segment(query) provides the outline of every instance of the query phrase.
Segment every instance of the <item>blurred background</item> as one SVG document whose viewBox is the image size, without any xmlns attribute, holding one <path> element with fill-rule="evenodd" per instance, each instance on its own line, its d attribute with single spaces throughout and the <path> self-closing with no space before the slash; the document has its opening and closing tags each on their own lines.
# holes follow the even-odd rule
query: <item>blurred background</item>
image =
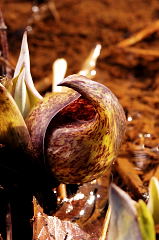
<svg viewBox="0 0 159 240">
<path fill-rule="evenodd" d="M 20 50 L 20 46 L 23 32 L 27 27 L 28 33 L 28 38 L 31 60 L 31 70 L 34 81 L 38 81 L 49 76 L 52 68 L 52 64 L 55 59 L 63 57 L 68 61 L 68 70 L 67 75 L 78 72 L 87 56 L 97 43 L 101 43 L 102 47 L 102 51 L 97 63 L 97 73 L 96 77 L 99 81 L 103 81 L 107 84 L 117 79 L 133 81 L 137 79 L 147 79 L 151 77 L 157 76 L 159 63 L 156 56 L 148 55 L 129 51 L 118 48 L 117 44 L 124 39 L 139 31 L 158 19 L 159 15 L 159 6 L 157 0 L 127 0 L 121 0 L 117 1 L 113 0 L 78 0 L 61 0 L 35 1 L 1 0 L 0 4 L 7 27 L 8 40 L 9 44 L 10 61 L 14 68 Z M 158 49 L 158 32 L 156 31 L 139 42 L 135 46 L 144 49 Z"/>
</svg>

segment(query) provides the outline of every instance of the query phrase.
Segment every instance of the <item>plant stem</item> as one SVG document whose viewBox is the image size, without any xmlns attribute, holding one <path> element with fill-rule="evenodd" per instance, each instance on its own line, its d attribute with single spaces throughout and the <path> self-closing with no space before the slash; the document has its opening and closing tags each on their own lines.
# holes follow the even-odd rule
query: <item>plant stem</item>
<svg viewBox="0 0 159 240">
<path fill-rule="evenodd" d="M 6 239 L 8 240 L 12 240 L 12 224 L 11 211 L 11 207 L 9 202 L 8 204 L 8 210 L 6 214 Z"/>
<path fill-rule="evenodd" d="M 102 234 L 99 240 L 105 240 L 106 239 L 106 235 L 108 230 L 109 223 L 110 221 L 111 211 L 110 204 L 108 207 L 104 221 L 103 227 Z"/>
<path fill-rule="evenodd" d="M 65 199 L 66 197 L 67 199 L 67 195 L 66 186 L 65 184 L 60 184 L 57 188 L 57 195 L 60 200 L 61 201 Z"/>
</svg>

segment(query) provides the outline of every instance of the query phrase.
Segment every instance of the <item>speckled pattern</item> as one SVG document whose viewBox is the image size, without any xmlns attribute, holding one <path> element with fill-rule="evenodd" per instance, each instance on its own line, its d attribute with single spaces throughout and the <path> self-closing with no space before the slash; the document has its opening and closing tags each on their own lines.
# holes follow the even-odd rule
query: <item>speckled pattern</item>
<svg viewBox="0 0 159 240">
<path fill-rule="evenodd" d="M 49 172 L 55 176 L 60 182 L 67 183 L 81 183 L 90 181 L 100 176 L 109 168 L 119 149 L 125 130 L 125 115 L 122 108 L 117 99 L 108 88 L 98 83 L 81 76 L 73 75 L 64 80 L 63 85 L 71 88 L 80 93 L 85 100 L 83 100 L 83 108 L 80 101 L 80 99 L 73 102 L 71 108 L 75 104 L 73 117 L 69 118 L 69 108 L 65 109 L 64 118 L 65 119 L 59 118 L 60 110 L 58 112 L 54 110 L 54 115 L 52 115 L 52 121 L 45 118 L 43 114 L 48 114 L 46 108 L 62 109 L 58 107 L 62 104 L 64 107 L 64 98 L 61 98 L 62 93 L 55 94 L 43 103 L 37 106 L 30 116 L 27 124 L 33 141 L 39 155 L 40 155 L 42 148 L 42 144 L 44 144 L 44 150 L 45 162 Z M 83 119 L 79 119 L 80 106 L 84 109 L 82 115 L 85 112 Z M 53 98 L 57 98 L 58 95 L 59 97 L 58 101 L 54 101 Z M 45 138 L 45 143 L 40 141 Z M 54 104 L 50 106 L 50 101 Z M 65 97 L 67 98 L 68 92 Z"/>
<path fill-rule="evenodd" d="M 39 104 L 35 106 L 27 118 L 26 121 L 27 126 L 31 137 L 35 155 L 36 158 L 40 158 L 43 154 L 43 144 L 46 130 L 52 118 L 63 108 L 75 100 L 80 96 L 77 92 L 71 90 L 66 93 L 58 93 L 50 94 L 42 100 Z"/>
</svg>

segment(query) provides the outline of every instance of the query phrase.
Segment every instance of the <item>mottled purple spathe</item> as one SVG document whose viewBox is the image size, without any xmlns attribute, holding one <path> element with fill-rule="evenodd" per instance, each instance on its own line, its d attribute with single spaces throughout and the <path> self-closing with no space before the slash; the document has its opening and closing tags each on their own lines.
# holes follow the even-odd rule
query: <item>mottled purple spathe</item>
<svg viewBox="0 0 159 240">
<path fill-rule="evenodd" d="M 126 121 L 123 109 L 114 95 L 108 88 L 103 85 L 88 79 L 82 76 L 73 75 L 66 78 L 61 85 L 74 89 L 75 91 L 71 90 L 66 93 L 53 93 L 37 106 L 35 108 L 29 116 L 26 122 L 30 133 L 37 158 L 42 155 L 49 172 L 61 182 L 66 183 L 81 183 L 90 181 L 102 175 L 110 166 L 117 154 L 121 144 L 125 130 L 125 123 Z"/>
</svg>

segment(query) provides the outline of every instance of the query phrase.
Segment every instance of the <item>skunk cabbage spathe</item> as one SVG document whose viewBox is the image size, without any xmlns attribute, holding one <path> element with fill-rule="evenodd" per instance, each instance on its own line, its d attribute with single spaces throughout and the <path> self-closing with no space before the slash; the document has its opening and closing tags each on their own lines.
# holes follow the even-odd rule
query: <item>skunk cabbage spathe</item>
<svg viewBox="0 0 159 240">
<path fill-rule="evenodd" d="M 64 79 L 64 81 L 59 85 L 72 88 L 66 92 L 53 93 L 44 98 L 30 113 L 26 121 L 31 138 L 36 158 L 44 162 L 49 174 L 57 178 L 60 182 L 67 183 L 81 183 L 90 181 L 102 175 L 110 166 L 117 154 L 121 144 L 125 130 L 125 123 L 126 121 L 123 109 L 114 95 L 108 88 L 101 84 L 79 75 L 73 75 Z"/>
</svg>

